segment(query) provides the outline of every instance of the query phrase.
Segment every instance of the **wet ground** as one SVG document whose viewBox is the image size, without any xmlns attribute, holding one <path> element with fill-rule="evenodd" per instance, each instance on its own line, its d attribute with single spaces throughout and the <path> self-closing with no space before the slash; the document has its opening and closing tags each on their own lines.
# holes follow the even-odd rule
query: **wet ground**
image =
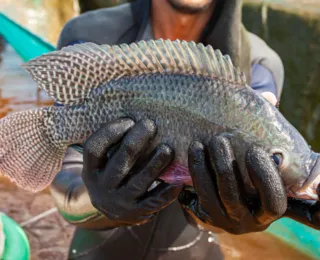
<svg viewBox="0 0 320 260">
<path fill-rule="evenodd" d="M 25 225 L 23 228 L 29 240 L 31 247 L 31 260 L 61 260 L 66 259 L 70 240 L 73 232 L 73 227 L 65 222 L 61 216 L 56 212 L 32 223 Z M 18 223 L 21 224 L 46 211 L 54 208 L 54 204 L 48 191 L 45 191 L 38 194 L 33 194 L 22 190 L 13 185 L 6 180 L 0 177 L 0 202 L 1 200 L 0 210 L 12 218 Z"/>
<path fill-rule="evenodd" d="M 0 65 L 0 118 L 11 112 L 42 106 L 50 105 L 52 102 L 44 93 L 37 91 L 37 87 L 28 75 L 19 66 L 22 62 L 16 54 L 13 49 L 7 46 L 6 51 L 2 54 L 3 61 Z M 253 260 L 286 259 L 295 260 L 308 259 L 308 257 L 302 254 L 266 233 L 258 233 L 241 236 L 232 236 L 227 234 L 219 235 L 217 240 L 212 243 L 220 243 L 222 251 L 226 260 L 240 259 Z M 70 241 L 74 228 L 63 220 L 63 218 L 56 212 L 51 214 L 23 227 L 29 239 L 31 246 L 32 260 L 45 259 L 66 259 Z M 23 223 L 47 211 L 55 208 L 54 203 L 47 190 L 37 194 L 26 192 L 18 188 L 9 182 L 4 178 L 0 178 L 0 211 L 2 211 L 19 223 Z"/>
</svg>

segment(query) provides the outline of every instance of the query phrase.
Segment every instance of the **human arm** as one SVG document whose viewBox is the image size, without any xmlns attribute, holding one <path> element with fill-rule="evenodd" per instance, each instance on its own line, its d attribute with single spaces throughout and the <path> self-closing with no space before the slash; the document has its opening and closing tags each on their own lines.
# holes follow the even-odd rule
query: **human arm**
<svg viewBox="0 0 320 260">
<path fill-rule="evenodd" d="M 252 78 L 251 87 L 256 91 L 266 98 L 269 102 L 275 106 L 278 104 L 280 97 L 277 97 L 277 93 L 276 84 L 273 76 L 271 72 L 261 64 L 253 64 L 251 69 L 252 71 Z M 281 67 L 280 64 L 279 67 Z"/>
<path fill-rule="evenodd" d="M 248 32 L 250 42 L 251 50 L 250 56 L 251 54 L 251 87 L 259 93 L 266 98 L 274 105 L 278 106 L 281 96 L 283 88 L 285 71 L 284 70 L 284 66 L 280 56 L 279 56 L 277 52 L 267 45 L 267 43 L 255 34 Z"/>
<path fill-rule="evenodd" d="M 67 151 L 62 165 L 62 169 L 55 178 L 50 187 L 52 197 L 59 211 L 66 221 L 79 227 L 86 228 L 102 228 L 107 225 L 106 220 L 98 210 L 94 208 L 90 201 L 90 198 L 82 180 L 81 175 L 83 167 L 83 161 L 82 146 L 70 146 Z"/>
</svg>

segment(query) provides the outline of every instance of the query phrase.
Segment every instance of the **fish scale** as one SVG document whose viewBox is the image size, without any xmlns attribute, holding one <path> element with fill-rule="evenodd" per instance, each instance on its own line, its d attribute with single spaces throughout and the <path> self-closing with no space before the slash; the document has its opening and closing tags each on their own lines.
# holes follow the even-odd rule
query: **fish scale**
<svg viewBox="0 0 320 260">
<path fill-rule="evenodd" d="M 250 108 L 243 97 L 243 101 L 238 103 L 231 100 L 235 97 L 228 89 L 226 83 L 220 82 L 220 84 L 213 82 L 208 79 L 195 76 L 178 75 L 152 74 L 153 75 L 139 76 L 133 79 L 125 78 L 110 82 L 106 85 L 94 90 L 87 98 L 83 106 L 77 107 L 69 107 L 67 114 L 64 108 L 60 108 L 61 113 L 55 113 L 54 125 L 59 127 L 56 130 L 59 140 L 68 140 L 64 145 L 69 145 L 76 140 L 80 143 L 84 142 L 87 136 L 73 129 L 80 129 L 87 133 L 95 132 L 103 124 L 124 116 L 130 116 L 138 120 L 147 117 L 151 118 L 158 122 L 159 132 L 159 140 L 166 141 L 175 149 L 179 151 L 183 151 L 181 155 L 177 153 L 182 163 L 186 164 L 186 153 L 189 142 L 186 140 L 197 139 L 205 139 L 204 136 L 212 136 L 218 132 L 218 125 L 222 129 L 237 129 L 236 123 L 246 114 L 246 109 Z M 239 117 L 229 122 L 226 120 L 221 120 L 224 114 L 231 114 L 227 109 L 236 110 L 243 110 Z M 164 129 L 168 129 L 173 136 L 181 135 L 184 139 L 178 139 L 173 143 L 169 142 L 173 140 L 166 140 L 166 134 Z M 246 119 L 247 124 L 241 126 L 246 129 L 252 130 L 250 120 Z M 163 114 L 170 119 L 167 125 L 161 118 Z M 64 122 L 65 118 L 72 118 L 73 125 Z M 64 133 L 61 133 L 60 126 L 64 124 Z M 87 110 L 87 113 L 80 113 L 79 110 Z M 190 130 L 190 124 L 192 127 L 193 131 Z M 184 133 L 187 129 L 190 132 Z M 238 91 L 235 87 L 233 90 Z M 232 104 L 231 108 L 228 104 Z"/>
</svg>

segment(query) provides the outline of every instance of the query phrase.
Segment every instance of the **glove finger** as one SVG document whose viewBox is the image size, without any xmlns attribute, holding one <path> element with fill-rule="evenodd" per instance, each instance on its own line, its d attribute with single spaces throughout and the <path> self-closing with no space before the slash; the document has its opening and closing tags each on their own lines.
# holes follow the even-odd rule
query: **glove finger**
<svg viewBox="0 0 320 260">
<path fill-rule="evenodd" d="M 111 158 L 108 163 L 105 169 L 102 177 L 101 182 L 107 189 L 111 188 L 115 188 L 119 186 L 128 175 L 132 168 L 135 162 L 144 150 L 156 133 L 156 128 L 154 123 L 150 120 L 146 119 L 138 122 L 127 134 L 124 138 L 119 148 Z"/>
<path fill-rule="evenodd" d="M 229 141 L 226 137 L 220 136 L 215 136 L 209 144 L 209 156 L 212 167 L 216 176 L 216 180 L 221 200 L 224 206 L 225 210 L 230 218 L 238 222 L 246 215 L 248 214 L 248 207 L 247 209 L 243 196 L 242 198 L 243 191 L 240 187 L 241 183 L 241 175 L 235 158 L 233 152 L 233 150 Z"/>
<path fill-rule="evenodd" d="M 133 120 L 124 118 L 125 119 L 119 119 L 107 124 L 99 129 L 88 138 L 84 144 L 83 157 L 83 168 L 82 177 L 85 183 L 96 182 L 98 176 L 94 173 L 105 167 L 106 161 L 106 154 L 108 149 L 113 145 L 117 143 L 134 124 Z"/>
<path fill-rule="evenodd" d="M 271 223 L 275 220 L 281 217 L 285 212 L 287 208 L 287 197 L 286 193 L 281 177 L 277 168 L 275 164 L 268 154 L 259 148 L 253 147 L 247 152 L 246 157 L 246 165 L 248 170 L 249 176 L 254 186 L 258 191 L 261 202 L 261 207 L 255 214 L 256 219 L 261 223 L 266 224 L 266 225 Z"/>
<path fill-rule="evenodd" d="M 125 189 L 129 189 L 133 197 L 139 197 L 143 195 L 157 178 L 161 175 L 162 171 L 168 166 L 173 159 L 174 154 L 172 149 L 167 145 L 159 145 L 156 150 L 154 155 L 146 166 L 138 173 L 133 176 L 124 187 Z"/>
<path fill-rule="evenodd" d="M 143 214 L 149 215 L 159 211 L 174 202 L 178 197 L 178 196 L 182 189 L 182 185 L 176 185 L 164 183 L 162 183 L 150 191 L 142 198 L 140 200 L 138 203 L 140 208 L 144 213 Z"/>
<path fill-rule="evenodd" d="M 199 202 L 201 205 L 208 213 L 213 214 L 218 217 L 225 214 L 217 191 L 214 176 L 211 175 L 207 167 L 206 162 L 204 147 L 201 143 L 195 142 L 190 145 L 189 149 L 189 153 L 188 160 L 190 174 L 192 178 L 193 182 L 194 188 L 198 195 Z"/>
</svg>

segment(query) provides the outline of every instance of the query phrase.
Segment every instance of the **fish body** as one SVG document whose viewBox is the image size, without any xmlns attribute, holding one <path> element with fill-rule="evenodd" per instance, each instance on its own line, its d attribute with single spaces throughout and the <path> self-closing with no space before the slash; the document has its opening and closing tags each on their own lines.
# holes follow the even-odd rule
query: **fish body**
<svg viewBox="0 0 320 260">
<path fill-rule="evenodd" d="M 24 66 L 31 74 L 40 87 L 44 89 L 58 102 L 65 105 L 60 107 L 52 107 L 13 114 L 0 121 L 0 170 L 26 189 L 37 191 L 49 184 L 60 169 L 64 153 L 69 145 L 83 142 L 104 124 L 120 117 L 130 117 L 138 120 L 148 118 L 154 120 L 158 129 L 156 138 L 149 148 L 151 152 L 159 142 L 169 144 L 175 151 L 175 161 L 161 177 L 168 182 L 181 182 L 192 184 L 187 169 L 187 152 L 191 141 L 198 140 L 206 144 L 215 134 L 223 134 L 229 139 L 242 169 L 244 182 L 253 189 L 245 167 L 245 153 L 251 145 L 259 146 L 270 154 L 279 156 L 280 160 L 279 168 L 289 195 L 295 197 L 316 198 L 315 191 L 316 179 L 319 175 L 318 154 L 314 153 L 300 134 L 281 114 L 274 106 L 247 85 L 243 74 L 233 66 L 228 56 L 224 56 L 210 47 L 199 44 L 176 41 L 175 42 L 159 40 L 118 46 L 98 45 L 90 43 L 65 48 L 59 51 L 42 56 L 28 63 Z M 15 138 L 23 132 L 25 138 Z M 13 164 L 13 158 L 19 162 L 18 166 Z"/>
</svg>

